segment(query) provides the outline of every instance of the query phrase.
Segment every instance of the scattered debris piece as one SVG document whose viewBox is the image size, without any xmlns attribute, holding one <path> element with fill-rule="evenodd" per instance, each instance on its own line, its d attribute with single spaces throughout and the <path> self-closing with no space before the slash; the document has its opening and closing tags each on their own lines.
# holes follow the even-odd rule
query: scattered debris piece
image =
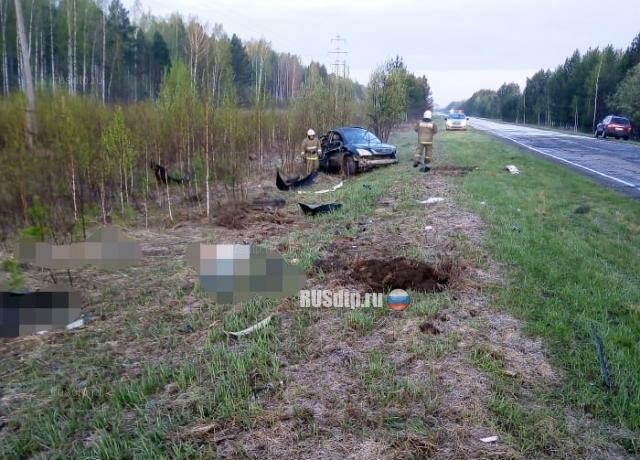
<svg viewBox="0 0 640 460">
<path fill-rule="evenodd" d="M 314 216 L 318 214 L 332 212 L 337 210 L 341 208 L 343 204 L 337 203 L 331 203 L 316 205 L 309 205 L 302 203 L 298 203 L 304 214 Z"/>
<path fill-rule="evenodd" d="M 219 425 L 215 423 L 214 424 L 210 424 L 197 426 L 193 428 L 190 430 L 190 434 L 195 435 L 203 435 L 215 430 Z"/>
<path fill-rule="evenodd" d="M 514 224 L 511 229 L 514 231 L 515 231 L 519 233 L 521 232 L 521 226 L 518 224 Z"/>
<path fill-rule="evenodd" d="M 82 317 L 66 325 L 66 330 L 71 330 L 79 328 L 84 326 L 85 325 L 85 321 L 84 317 Z"/>
<path fill-rule="evenodd" d="M 503 374 L 508 377 L 514 378 L 517 377 L 518 373 L 516 371 L 508 370 L 503 370 Z"/>
<path fill-rule="evenodd" d="M 497 441 L 498 440 L 498 436 L 492 436 L 488 437 L 482 438 L 479 440 L 485 443 L 492 443 Z"/>
<path fill-rule="evenodd" d="M 506 170 L 513 175 L 521 174 L 518 168 L 514 165 L 507 165 L 506 167 L 505 165 L 505 170 Z"/>
<path fill-rule="evenodd" d="M 483 206 L 487 205 L 486 204 L 486 203 L 487 202 L 483 201 L 479 203 Z"/>
<path fill-rule="evenodd" d="M 233 434 L 225 434 L 224 432 L 220 433 L 220 424 L 216 423 L 211 423 L 213 424 L 199 425 L 194 427 L 188 430 L 183 436 L 190 437 L 202 437 L 206 436 L 207 442 L 211 443 L 218 444 L 231 440 L 236 439 L 237 435 Z"/>
<path fill-rule="evenodd" d="M 337 184 L 333 187 L 329 189 L 326 189 L 315 191 L 314 194 L 322 194 L 335 191 L 344 186 L 342 180 L 341 182 Z M 305 193 L 306 192 L 298 191 L 299 194 Z"/>
<path fill-rule="evenodd" d="M 433 230 L 433 226 L 425 226 L 425 231 L 429 231 Z"/>
<path fill-rule="evenodd" d="M 590 212 L 591 208 L 588 206 L 579 206 L 575 211 L 576 214 L 586 214 Z"/>
<path fill-rule="evenodd" d="M 425 200 L 415 200 L 420 204 L 432 204 L 442 202 L 444 201 L 444 198 L 438 197 L 431 197 Z"/>
<path fill-rule="evenodd" d="M 596 346 L 596 350 L 599 364 L 604 384 L 607 389 L 611 390 L 611 384 L 609 372 L 604 353 L 604 347 L 601 339 L 598 334 L 594 326 L 592 324 L 591 329 L 591 334 Z"/>
<path fill-rule="evenodd" d="M 304 187 L 310 186 L 313 182 L 317 175 L 317 172 L 312 172 L 308 175 L 302 178 L 297 177 L 285 179 L 280 175 L 280 171 L 278 169 L 276 180 L 276 186 L 279 190 L 284 191 L 293 190 Z"/>
<path fill-rule="evenodd" d="M 264 327 L 271 321 L 273 315 L 270 315 L 261 321 L 243 330 L 237 332 L 223 331 L 228 335 L 238 338 L 248 335 L 255 331 Z"/>
</svg>

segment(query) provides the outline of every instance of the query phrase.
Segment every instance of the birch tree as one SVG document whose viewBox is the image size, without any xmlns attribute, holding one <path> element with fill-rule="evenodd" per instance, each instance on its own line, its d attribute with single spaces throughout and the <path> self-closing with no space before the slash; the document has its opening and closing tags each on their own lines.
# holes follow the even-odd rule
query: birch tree
<svg viewBox="0 0 640 460">
<path fill-rule="evenodd" d="M 0 0 L 0 24 L 2 43 L 2 83 L 3 93 L 6 97 L 9 92 L 9 80 L 8 63 L 6 41 L 6 28 L 7 8 L 8 0 Z"/>
<path fill-rule="evenodd" d="M 16 27 L 20 51 L 22 71 L 23 86 L 26 98 L 25 131 L 26 144 L 30 151 L 34 149 L 34 139 L 37 133 L 35 105 L 35 94 L 33 84 L 27 39 L 24 27 L 24 23 L 21 0 L 15 0 L 16 20 Z"/>
<path fill-rule="evenodd" d="M 194 88 L 196 88 L 196 84 L 198 72 L 198 67 L 199 59 L 207 52 L 207 48 L 206 44 L 207 40 L 207 35 L 203 26 L 193 19 L 189 23 L 187 29 L 188 34 L 189 56 L 189 68 L 192 86 Z"/>
</svg>

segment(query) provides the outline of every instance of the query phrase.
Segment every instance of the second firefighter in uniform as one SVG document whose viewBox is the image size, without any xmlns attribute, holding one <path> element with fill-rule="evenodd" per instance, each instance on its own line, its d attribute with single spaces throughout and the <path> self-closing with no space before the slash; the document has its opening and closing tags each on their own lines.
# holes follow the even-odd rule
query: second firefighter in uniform
<svg viewBox="0 0 640 460">
<path fill-rule="evenodd" d="M 321 154 L 321 144 L 313 129 L 308 129 L 307 136 L 302 143 L 301 154 L 306 163 L 306 170 L 307 174 L 318 171 L 319 167 L 319 157 Z"/>
</svg>

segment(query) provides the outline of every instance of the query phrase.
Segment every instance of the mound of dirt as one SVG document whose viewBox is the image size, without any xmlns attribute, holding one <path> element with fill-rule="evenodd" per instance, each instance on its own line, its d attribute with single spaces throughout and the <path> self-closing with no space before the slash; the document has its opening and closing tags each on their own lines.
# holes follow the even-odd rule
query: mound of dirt
<svg viewBox="0 0 640 460">
<path fill-rule="evenodd" d="M 366 259 L 357 261 L 351 265 L 353 278 L 367 284 L 374 290 L 397 289 L 408 289 L 420 292 L 438 292 L 444 289 L 449 282 L 449 275 L 425 263 L 401 257 L 390 259 Z"/>
</svg>

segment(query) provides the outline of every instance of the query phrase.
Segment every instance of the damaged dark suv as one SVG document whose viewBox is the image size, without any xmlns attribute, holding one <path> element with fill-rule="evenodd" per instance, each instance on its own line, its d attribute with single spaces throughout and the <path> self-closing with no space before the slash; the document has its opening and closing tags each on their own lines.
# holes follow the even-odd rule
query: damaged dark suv
<svg viewBox="0 0 640 460">
<path fill-rule="evenodd" d="M 340 171 L 345 175 L 349 176 L 374 167 L 397 163 L 396 152 L 396 146 L 384 143 L 368 130 L 361 127 L 343 127 L 334 129 L 320 137 L 322 148 L 322 155 L 320 159 L 320 167 L 324 170 L 330 172 L 336 172 Z"/>
</svg>

